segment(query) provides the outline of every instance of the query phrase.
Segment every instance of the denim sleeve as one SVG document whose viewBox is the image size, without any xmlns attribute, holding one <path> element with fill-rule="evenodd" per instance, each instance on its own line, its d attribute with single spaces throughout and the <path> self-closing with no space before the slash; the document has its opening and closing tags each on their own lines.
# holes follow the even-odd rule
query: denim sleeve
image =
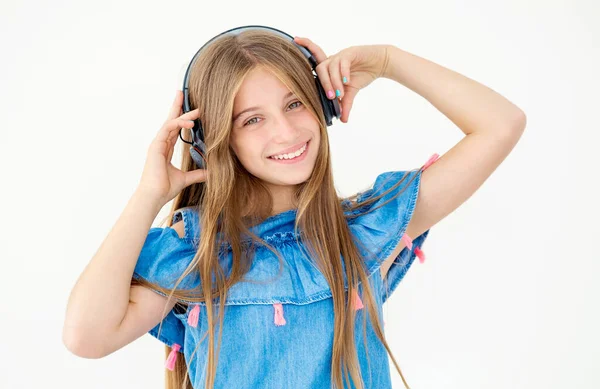
<svg viewBox="0 0 600 389">
<path fill-rule="evenodd" d="M 405 236 L 406 228 L 413 214 L 418 196 L 422 170 L 413 170 L 409 171 L 390 171 L 378 175 L 372 188 L 358 195 L 358 201 L 362 201 L 379 195 L 385 192 L 401 180 L 399 185 L 378 200 L 359 209 L 356 213 L 365 213 L 350 220 L 350 228 L 365 259 L 368 274 L 381 277 L 379 270 L 382 264 L 391 254 L 401 240 L 410 241 L 413 245 L 407 244 L 398 255 L 389 269 L 383 282 L 375 285 L 381 285 L 379 292 L 384 303 L 396 288 L 418 255 L 423 258 L 421 248 L 429 233 L 429 229 L 417 237 Z"/>
<path fill-rule="evenodd" d="M 190 211 L 185 210 L 175 213 L 173 221 L 184 220 L 185 235 L 182 239 L 172 227 L 154 227 L 150 229 L 142 248 L 133 273 L 133 278 L 146 280 L 163 288 L 170 289 L 174 287 L 177 280 L 183 273 L 192 261 L 197 250 L 191 235 L 193 216 Z M 183 348 L 184 342 L 185 326 L 181 319 L 182 315 L 177 313 L 174 308 L 162 321 L 162 327 L 159 332 L 160 323 L 149 331 L 150 334 L 169 346 L 177 343 Z M 176 288 L 185 289 L 199 287 L 199 275 L 194 271 L 183 280 Z M 165 293 L 153 288 L 154 292 L 166 297 Z"/>
</svg>

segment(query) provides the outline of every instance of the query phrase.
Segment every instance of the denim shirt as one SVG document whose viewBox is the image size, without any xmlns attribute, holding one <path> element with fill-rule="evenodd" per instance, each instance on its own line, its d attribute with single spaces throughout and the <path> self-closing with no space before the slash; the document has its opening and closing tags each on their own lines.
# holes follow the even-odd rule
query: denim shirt
<svg viewBox="0 0 600 389">
<path fill-rule="evenodd" d="M 293 229 L 297 210 L 293 209 L 272 216 L 250 229 L 281 253 L 284 266 L 279 278 L 279 259 L 263 245 L 257 245 L 252 264 L 244 279 L 270 282 L 263 283 L 239 282 L 232 286 L 227 294 L 221 346 L 216 369 L 215 388 L 330 388 L 334 316 L 331 290 L 325 278 L 296 242 Z M 353 236 L 362 243 L 357 246 L 365 259 L 370 284 L 374 292 L 378 315 L 382 321 L 382 305 L 396 288 L 416 257 L 424 259 L 421 248 L 430 230 L 413 239 L 404 233 L 412 216 L 417 199 L 421 174 L 427 164 L 419 170 L 386 172 L 377 176 L 373 187 L 359 194 L 359 202 L 387 190 L 407 173 L 404 183 L 377 201 L 353 212 L 358 213 L 378 206 L 408 185 L 404 192 L 388 203 L 368 213 L 346 220 Z M 183 220 L 185 234 L 182 239 L 172 227 L 152 227 L 148 233 L 133 274 L 133 278 L 141 278 L 171 289 L 197 252 L 200 237 L 199 216 L 195 209 L 183 208 L 174 215 L 174 222 Z M 159 337 L 158 325 L 148 332 L 173 349 L 169 358 L 184 357 L 188 366 L 192 385 L 196 388 L 204 388 L 208 348 L 206 310 L 205 303 L 190 303 L 186 311 L 174 308 L 163 320 Z M 363 380 L 366 388 L 391 388 L 390 370 L 386 350 L 375 334 L 367 317 L 366 326 L 368 361 L 363 341 L 363 310 L 360 300 L 363 286 L 359 284 L 355 333 L 355 340 Z M 387 284 L 381 279 L 380 266 L 402 239 L 406 244 L 387 272 Z M 195 272 L 185 278 L 178 288 L 200 287 L 199 275 Z M 231 266 L 231 251 L 222 265 Z M 202 338 L 202 342 L 194 354 L 195 347 Z"/>
</svg>

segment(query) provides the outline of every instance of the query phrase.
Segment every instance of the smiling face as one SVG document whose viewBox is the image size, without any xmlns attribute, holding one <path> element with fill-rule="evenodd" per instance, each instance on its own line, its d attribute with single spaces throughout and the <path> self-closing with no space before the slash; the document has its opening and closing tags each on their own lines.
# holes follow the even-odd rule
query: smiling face
<svg viewBox="0 0 600 389">
<path fill-rule="evenodd" d="M 244 80 L 234 100 L 232 131 L 230 141 L 231 146 L 241 163 L 250 173 L 264 181 L 269 187 L 278 186 L 292 186 L 305 182 L 312 173 L 319 148 L 320 138 L 320 130 L 319 123 L 307 108 L 290 91 L 278 78 L 265 69 L 258 67 L 251 71 Z"/>
</svg>

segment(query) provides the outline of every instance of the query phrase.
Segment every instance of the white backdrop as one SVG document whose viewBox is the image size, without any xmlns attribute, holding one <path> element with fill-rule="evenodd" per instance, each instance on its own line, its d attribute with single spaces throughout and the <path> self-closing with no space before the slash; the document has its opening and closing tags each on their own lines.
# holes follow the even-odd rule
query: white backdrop
<svg viewBox="0 0 600 389">
<path fill-rule="evenodd" d="M 417 260 L 384 308 L 387 337 L 411 388 L 600 388 L 599 286 L 595 281 L 600 269 L 600 255 L 592 244 L 598 233 L 598 161 L 593 154 L 600 138 L 597 111 L 599 84 L 599 7 L 594 1 L 491 1 L 485 0 L 329 2 L 231 2 L 67 1 L 3 0 L 0 4 L 0 120 L 3 217 L 1 238 L 0 379 L 1 388 L 163 388 L 163 345 L 148 334 L 101 360 L 76 358 L 62 345 L 61 332 L 68 295 L 76 280 L 113 225 L 139 181 L 147 148 L 165 118 L 187 62 L 204 42 L 220 32 L 240 25 L 263 24 L 312 39 L 330 55 L 350 45 L 389 43 L 450 68 L 493 88 L 526 112 L 528 127 L 509 157 L 468 201 L 433 228 L 424 248 L 428 259 L 421 265 Z M 337 121 L 329 129 L 337 187 L 345 196 L 369 185 L 382 171 L 419 168 L 434 153 L 443 154 L 462 138 L 462 132 L 424 99 L 396 82 L 380 79 L 358 93 L 348 125 Z M 392 366 L 394 388 L 404 387 Z"/>
</svg>

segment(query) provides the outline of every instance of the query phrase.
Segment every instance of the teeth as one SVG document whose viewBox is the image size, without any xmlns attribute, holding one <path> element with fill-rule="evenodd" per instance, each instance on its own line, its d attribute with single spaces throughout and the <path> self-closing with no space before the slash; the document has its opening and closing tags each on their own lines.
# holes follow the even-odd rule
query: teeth
<svg viewBox="0 0 600 389">
<path fill-rule="evenodd" d="M 270 157 L 270 158 L 279 160 L 284 159 L 292 159 L 299 156 L 306 150 L 307 144 L 304 144 L 300 149 L 293 153 L 284 154 L 273 156 Z"/>
</svg>

